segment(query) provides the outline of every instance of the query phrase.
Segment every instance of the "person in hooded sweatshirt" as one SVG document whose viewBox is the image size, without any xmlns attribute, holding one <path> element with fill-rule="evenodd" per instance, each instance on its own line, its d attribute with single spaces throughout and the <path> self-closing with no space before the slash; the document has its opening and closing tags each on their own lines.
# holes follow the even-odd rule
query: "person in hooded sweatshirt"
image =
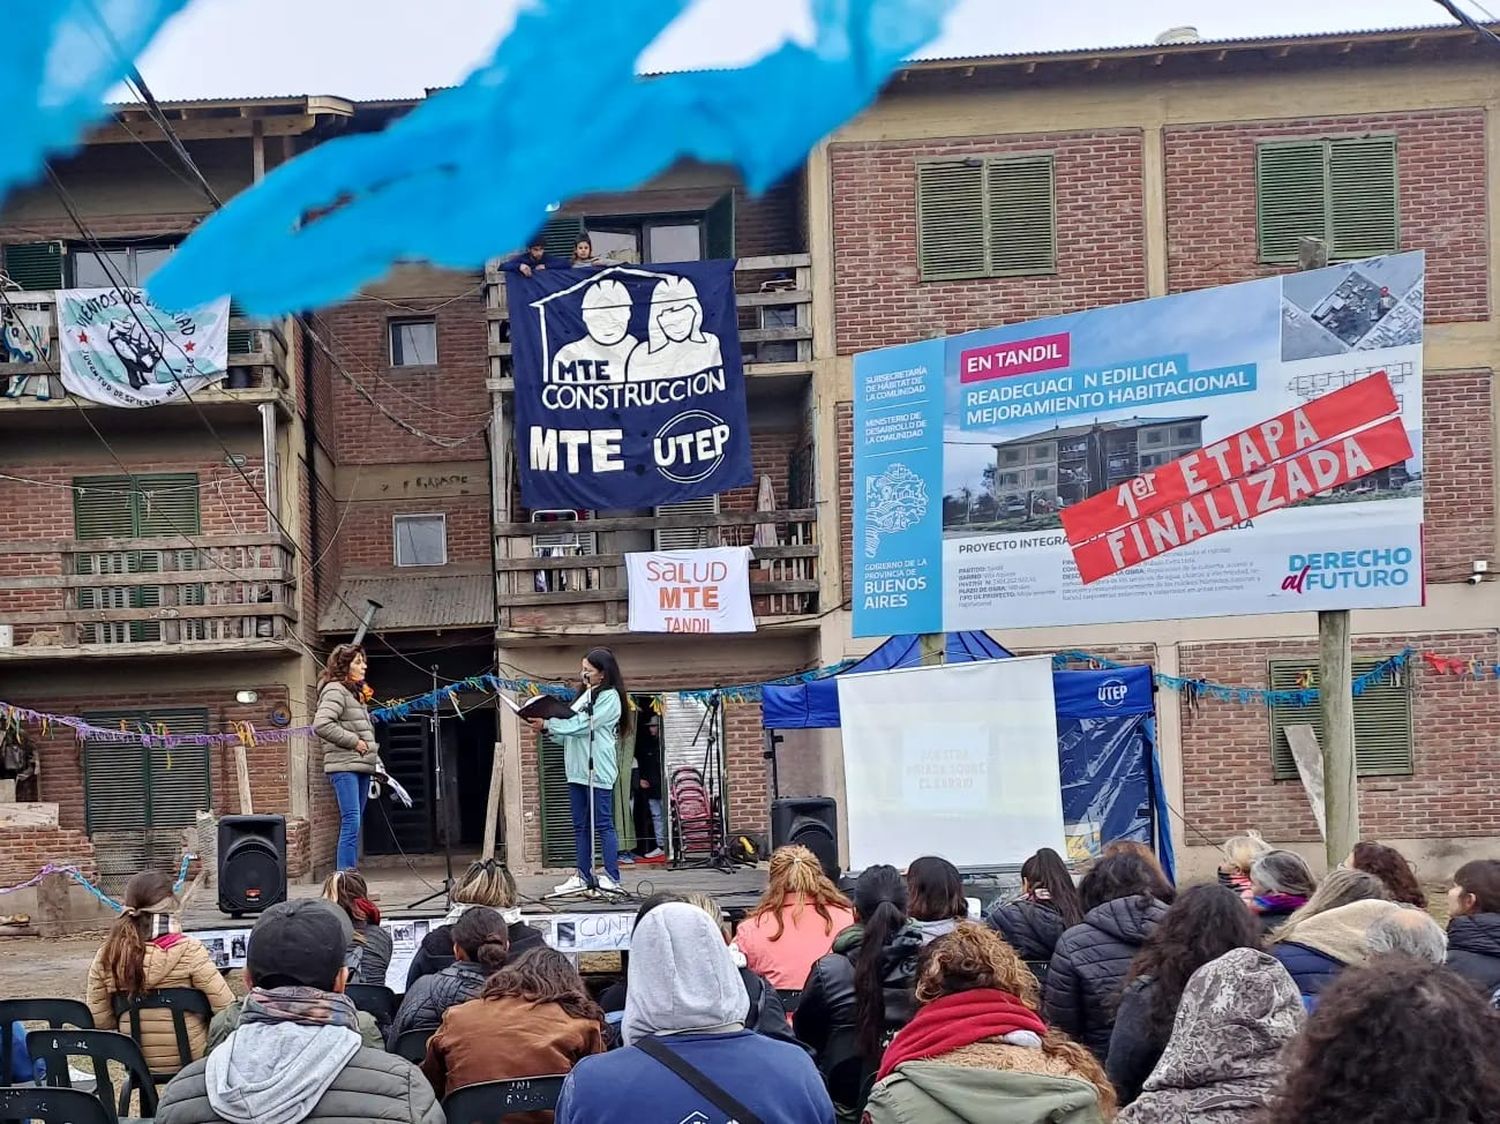
<svg viewBox="0 0 1500 1124">
<path fill-rule="evenodd" d="M 1117 1117 L 1117 1124 L 1248 1124 L 1261 1118 L 1285 1072 L 1285 1049 L 1300 1033 L 1306 1018 L 1295 983 L 1274 958 L 1258 950 L 1246 947 L 1234 949 L 1200 967 L 1190 978 L 1181 999 L 1166 1048 L 1144 1085 L 1141 1095 Z"/>
<path fill-rule="evenodd" d="M 937 856 L 924 856 L 912 861 L 906 873 L 910 918 L 921 932 L 924 945 L 954 930 L 959 922 L 968 919 L 968 905 L 959 871 L 950 861 Z"/>
<path fill-rule="evenodd" d="M 556 1124 L 634 1124 L 642 1120 L 721 1124 L 749 1113 L 766 1124 L 833 1124 L 833 1107 L 811 1060 L 800 1048 L 744 1029 L 749 1000 L 720 930 L 703 910 L 683 902 L 664 902 L 642 918 L 632 934 L 622 1049 L 580 1060 L 565 1081 L 555 1113 Z M 684 1066 L 705 1077 L 733 1100 L 732 1106 L 708 1094 L 670 1065 Z M 652 1054 L 667 1051 L 666 1062 Z"/>
<path fill-rule="evenodd" d="M 1467 863 L 1458 870 L 1448 896 L 1451 917 L 1448 927 L 1447 965 L 1489 995 L 1500 995 L 1500 860 L 1478 860 Z"/>
<path fill-rule="evenodd" d="M 1005 941 L 985 926 L 963 922 L 951 933 L 933 940 L 921 953 L 916 989 L 919 1010 L 886 1049 L 863 1119 L 873 1124 L 1100 1124 L 1113 1116 L 1115 1097 L 1103 1070 L 1091 1053 L 1059 1031 L 1048 1028 L 1037 1013 L 1040 986 Z"/>
<path fill-rule="evenodd" d="M 1407 907 L 1382 899 L 1363 899 L 1298 920 L 1288 931 L 1282 929 L 1266 950 L 1287 969 L 1298 988 L 1308 1013 L 1315 1012 L 1322 991 L 1348 966 L 1363 963 L 1370 955 L 1369 938 L 1370 928 L 1379 918 Z"/>
<path fill-rule="evenodd" d="M 476 907 L 486 907 L 500 913 L 506 923 L 511 959 L 531 949 L 546 947 L 541 932 L 524 922 L 520 910 L 516 907 L 517 893 L 514 879 L 504 864 L 494 859 L 471 862 L 452 892 L 453 906 L 443 921 L 424 938 L 408 970 L 405 989 L 408 994 L 423 976 L 438 973 L 453 963 L 455 958 L 455 945 L 452 929 L 464 913 Z"/>
<path fill-rule="evenodd" d="M 852 897 L 858 921 L 835 938 L 832 952 L 815 962 L 792 1020 L 797 1038 L 811 1048 L 842 1119 L 858 1120 L 867 1088 L 875 1073 L 886 1043 L 915 1013 L 914 982 L 923 933 L 907 918 L 908 897 L 906 883 L 893 866 L 873 864 L 860 873 Z"/>
<path fill-rule="evenodd" d="M 987 923 L 1000 934 L 1030 968 L 1040 983 L 1044 983 L 1053 953 L 1063 932 L 1082 921 L 1083 914 L 1077 888 L 1060 855 L 1052 848 L 1043 848 L 1024 861 L 1020 871 L 1022 895 L 1017 900 L 995 904 L 986 918 Z"/>
<path fill-rule="evenodd" d="M 1102 1063 L 1107 1057 L 1118 1003 L 1132 960 L 1166 914 L 1168 905 L 1153 894 L 1161 876 L 1137 854 L 1124 850 L 1100 857 L 1079 886 L 1085 914 L 1081 923 L 1067 930 L 1057 942 L 1044 987 L 1043 1019 L 1087 1046 Z"/>
<path fill-rule="evenodd" d="M 507 927 L 501 915 L 493 909 L 478 907 L 465 912 L 450 929 L 453 944 L 454 962 L 436 974 L 423 976 L 405 994 L 387 1037 L 393 1051 L 401 1035 L 411 1030 L 436 1030 L 449 1008 L 478 997 L 483 990 L 487 979 L 507 964 L 510 950 Z"/>
<path fill-rule="evenodd" d="M 159 1124 L 300 1124 L 304 1121 L 394 1121 L 409 1124 L 444 1124 L 445 1118 L 428 1083 L 416 1066 L 398 1056 L 362 1045 L 354 1004 L 343 992 L 349 975 L 344 955 L 352 936 L 352 924 L 340 909 L 322 900 L 299 899 L 270 906 L 260 917 L 250 935 L 245 971 L 248 992 L 240 1025 L 215 1052 L 183 1069 L 163 1090 L 156 1118 Z"/>
<path fill-rule="evenodd" d="M 131 1014 L 117 1014 L 115 1002 L 170 988 L 195 989 L 203 994 L 216 1014 L 234 1003 L 234 996 L 202 943 L 181 933 L 172 876 L 160 871 L 144 871 L 131 878 L 125 889 L 123 910 L 90 966 L 84 995 L 97 1029 L 133 1033 Z M 139 1042 L 151 1073 L 170 1076 L 183 1066 L 171 1010 L 150 1009 L 140 1012 Z M 201 1016 L 186 1014 L 185 1019 L 192 1057 L 201 1058 L 207 1050 L 208 1028 Z"/>
</svg>

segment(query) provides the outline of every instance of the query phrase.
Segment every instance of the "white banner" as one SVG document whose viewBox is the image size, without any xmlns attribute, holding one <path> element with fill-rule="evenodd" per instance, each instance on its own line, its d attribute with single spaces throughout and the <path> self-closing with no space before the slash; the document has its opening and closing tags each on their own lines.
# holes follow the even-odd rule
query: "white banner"
<svg viewBox="0 0 1500 1124">
<path fill-rule="evenodd" d="M 141 288 L 58 290 L 56 295 L 62 381 L 68 392 L 102 404 L 129 407 L 153 406 L 179 398 L 225 377 L 228 355 L 229 302 L 227 297 L 193 310 L 173 313 L 159 308 Z"/>
<path fill-rule="evenodd" d="M 752 632 L 756 630 L 749 590 L 749 564 L 752 553 L 750 547 L 727 547 L 695 550 L 626 554 L 629 595 L 629 630 L 633 632 L 720 633 Z"/>
<path fill-rule="evenodd" d="M 923 854 L 939 854 L 961 868 L 1017 864 L 1043 846 L 1065 853 L 1056 717 L 1050 656 L 1038 656 L 838 676 L 837 681 L 841 718 L 850 868 L 858 870 L 883 862 L 902 868 Z"/>
</svg>

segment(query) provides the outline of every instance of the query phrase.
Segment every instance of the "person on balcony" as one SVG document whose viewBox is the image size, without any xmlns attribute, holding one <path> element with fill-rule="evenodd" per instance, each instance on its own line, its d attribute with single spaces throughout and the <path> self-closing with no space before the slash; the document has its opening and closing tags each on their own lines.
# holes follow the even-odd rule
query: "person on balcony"
<svg viewBox="0 0 1500 1124">
<path fill-rule="evenodd" d="M 340 827 L 336 855 L 337 870 L 353 870 L 358 864 L 360 833 L 371 776 L 380 771 L 373 725 L 366 705 L 372 694 L 364 681 L 368 661 L 363 646 L 342 643 L 332 650 L 320 678 L 318 702 L 313 725 L 324 754 L 324 771 L 329 777 L 340 811 Z"/>
<path fill-rule="evenodd" d="M 552 268 L 566 268 L 569 263 L 548 256 L 542 239 L 538 237 L 532 240 L 524 252 L 517 254 L 503 262 L 500 268 L 505 272 L 518 273 L 529 278 L 536 272 Z"/>
</svg>

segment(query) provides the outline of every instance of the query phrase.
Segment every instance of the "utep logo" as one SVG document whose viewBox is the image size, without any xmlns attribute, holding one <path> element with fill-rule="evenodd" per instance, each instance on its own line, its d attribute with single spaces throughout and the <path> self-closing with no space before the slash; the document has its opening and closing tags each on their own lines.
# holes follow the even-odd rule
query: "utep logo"
<svg viewBox="0 0 1500 1124">
<path fill-rule="evenodd" d="M 1097 699 L 1104 706 L 1111 709 L 1117 708 L 1125 702 L 1129 692 L 1128 686 L 1122 679 L 1112 677 L 1102 682 L 1097 690 Z"/>
<path fill-rule="evenodd" d="M 652 435 L 653 462 L 662 475 L 677 483 L 693 483 L 709 477 L 722 464 L 732 433 L 725 419 L 692 403 L 727 388 L 720 337 L 704 328 L 704 309 L 693 281 L 684 276 L 637 267 L 610 267 L 531 304 L 537 314 L 543 361 L 542 405 L 548 410 L 586 411 L 607 417 L 638 409 L 683 407 Z M 590 452 L 593 472 L 622 471 L 618 430 L 562 430 L 534 427 L 530 459 L 532 468 L 557 471 L 561 452 L 567 472 L 578 472 L 580 446 Z M 584 335 L 562 342 L 568 328 L 582 324 Z M 644 323 L 640 337 L 631 329 Z"/>
</svg>

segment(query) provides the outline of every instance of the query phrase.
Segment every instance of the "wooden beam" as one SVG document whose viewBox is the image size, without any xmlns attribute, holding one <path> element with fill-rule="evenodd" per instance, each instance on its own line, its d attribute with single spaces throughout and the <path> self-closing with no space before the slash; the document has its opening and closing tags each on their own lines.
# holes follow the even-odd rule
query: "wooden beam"
<svg viewBox="0 0 1500 1124">
<path fill-rule="evenodd" d="M 495 569 L 502 572 L 517 571 L 619 568 L 625 564 L 625 556 L 621 554 L 598 554 L 552 557 L 524 557 L 496 559 Z M 817 544 L 795 544 L 782 546 L 752 547 L 754 560 L 818 557 L 822 550 Z M 6 584 L 0 581 L 0 588 L 6 588 Z"/>
<path fill-rule="evenodd" d="M 284 569 L 230 567 L 234 572 L 232 577 L 216 566 L 208 566 L 201 570 L 114 574 L 71 574 L 20 578 L 0 577 L 0 590 L 173 586 L 180 585 L 213 585 L 218 586 L 256 582 L 283 583 L 291 581 L 291 575 Z"/>
<path fill-rule="evenodd" d="M 29 663 L 56 660 L 99 659 L 105 660 L 138 659 L 167 656 L 171 657 L 229 655 L 256 656 L 274 655 L 280 657 L 297 654 L 299 650 L 286 641 L 274 638 L 237 638 L 226 640 L 59 645 L 19 645 L 0 649 L 0 662 Z"/>
<path fill-rule="evenodd" d="M 628 590 L 620 587 L 608 589 L 561 591 L 539 593 L 499 594 L 499 604 L 504 607 L 531 607 L 594 603 L 623 602 L 628 601 Z M 751 596 L 809 594 L 819 592 L 819 583 L 815 580 L 756 582 L 750 586 Z"/>
<path fill-rule="evenodd" d="M 143 551 L 188 549 L 182 536 L 157 536 L 136 538 L 63 539 L 23 542 L 0 542 L 0 554 L 90 553 L 137 550 Z M 278 546 L 290 552 L 294 549 L 291 540 L 279 532 L 258 532 L 247 534 L 211 535 L 192 535 L 192 545 L 200 548 Z"/>
<path fill-rule="evenodd" d="M 503 785 L 504 745 L 498 740 L 494 745 L 491 776 L 486 806 L 480 860 L 494 859 L 496 847 L 498 820 L 502 801 Z"/>
<path fill-rule="evenodd" d="M 495 535 L 501 538 L 529 538 L 534 535 L 579 532 L 635 531 L 665 529 L 692 529 L 704 527 L 751 526 L 762 524 L 812 523 L 817 520 L 816 508 L 789 509 L 773 511 L 721 512 L 715 515 L 685 515 L 633 517 L 617 517 L 583 520 L 567 520 L 541 523 L 517 522 L 496 524 Z"/>
<path fill-rule="evenodd" d="M 210 606 L 173 606 L 153 608 L 89 610 L 81 609 L 49 610 L 6 614 L 6 623 L 28 625 L 175 621 L 179 620 L 257 617 L 296 619 L 296 611 L 289 604 L 274 602 Z"/>
<path fill-rule="evenodd" d="M 242 742 L 236 741 L 232 748 L 240 810 L 240 815 L 254 815 L 253 808 L 246 748 Z"/>
</svg>

